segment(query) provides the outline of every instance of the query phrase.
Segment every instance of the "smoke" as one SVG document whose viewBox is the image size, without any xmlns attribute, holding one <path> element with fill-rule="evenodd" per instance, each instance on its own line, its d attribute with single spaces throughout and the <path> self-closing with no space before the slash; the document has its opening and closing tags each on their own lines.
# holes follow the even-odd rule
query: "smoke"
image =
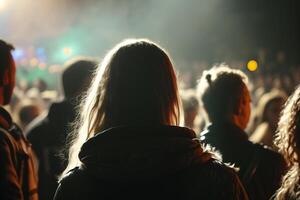
<svg viewBox="0 0 300 200">
<path fill-rule="evenodd" d="M 65 45 L 76 46 L 78 54 L 83 54 L 102 57 L 108 49 L 121 40 L 131 37 L 145 37 L 157 42 L 167 49 L 175 59 L 204 59 L 216 61 L 221 61 L 238 56 L 249 48 L 253 48 L 253 41 L 248 22 L 242 15 L 236 5 L 238 1 L 222 0 L 149 0 L 145 1 L 137 0 L 54 0 L 6 0 L 9 2 L 5 10 L 0 11 L 0 36 L 18 46 L 32 46 L 46 48 L 48 53 L 53 54 Z"/>
</svg>

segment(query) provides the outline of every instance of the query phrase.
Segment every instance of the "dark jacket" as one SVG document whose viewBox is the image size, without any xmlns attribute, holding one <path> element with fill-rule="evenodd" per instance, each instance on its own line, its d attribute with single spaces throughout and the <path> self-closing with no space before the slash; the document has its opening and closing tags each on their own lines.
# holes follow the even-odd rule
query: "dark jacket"
<svg viewBox="0 0 300 200">
<path fill-rule="evenodd" d="M 71 199 L 76 200 L 109 199 L 205 199 L 214 200 L 247 199 L 246 194 L 236 174 L 233 169 L 212 158 L 211 154 L 203 151 L 198 140 L 196 140 L 194 132 L 186 128 L 171 126 L 137 126 L 135 127 L 124 127 L 112 128 L 105 131 L 88 140 L 82 147 L 79 157 L 83 165 L 72 170 L 61 181 L 55 196 L 55 200 Z"/>
<path fill-rule="evenodd" d="M 212 123 L 205 131 L 200 134 L 201 136 L 202 143 L 211 145 L 211 146 L 216 148 L 221 154 L 224 162 L 233 164 L 240 169 L 239 174 L 240 178 L 244 185 L 250 199 L 259 200 L 267 200 L 273 195 L 280 186 L 281 179 L 285 172 L 286 166 L 284 159 L 281 155 L 259 144 L 254 144 L 248 140 L 247 134 L 242 130 L 233 124 L 224 122 L 225 123 Z"/>
<path fill-rule="evenodd" d="M 36 155 L 39 162 L 39 168 L 38 172 L 39 182 L 39 193 L 40 199 L 45 200 L 52 200 L 56 189 L 58 185 L 57 181 L 58 177 L 66 166 L 66 160 L 65 160 L 67 152 L 64 152 L 65 145 L 67 136 L 70 130 L 70 122 L 74 121 L 75 115 L 75 106 L 68 101 L 64 101 L 60 102 L 51 104 L 48 114 L 46 116 L 42 116 L 37 119 L 31 124 L 30 124 L 26 135 L 27 135 L 28 140 L 32 143 L 32 147 Z"/>
<path fill-rule="evenodd" d="M 37 189 L 37 179 L 33 161 L 32 156 L 31 147 L 27 140 L 26 140 L 18 126 L 12 122 L 11 116 L 0 106 L 0 200 L 38 200 Z"/>
</svg>

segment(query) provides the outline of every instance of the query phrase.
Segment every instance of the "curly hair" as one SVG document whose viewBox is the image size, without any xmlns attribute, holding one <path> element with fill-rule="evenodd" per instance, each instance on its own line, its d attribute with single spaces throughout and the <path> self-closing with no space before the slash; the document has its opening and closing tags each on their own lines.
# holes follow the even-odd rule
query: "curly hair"
<svg viewBox="0 0 300 200">
<path fill-rule="evenodd" d="M 278 147 L 279 151 L 284 157 L 288 164 L 289 170 L 283 179 L 281 186 L 275 195 L 277 200 L 286 199 L 290 194 L 296 197 L 300 197 L 299 182 L 299 162 L 300 150 L 299 148 L 300 142 L 300 88 L 299 86 L 295 91 L 289 98 L 286 103 L 281 115 L 276 136 L 274 143 Z"/>
</svg>

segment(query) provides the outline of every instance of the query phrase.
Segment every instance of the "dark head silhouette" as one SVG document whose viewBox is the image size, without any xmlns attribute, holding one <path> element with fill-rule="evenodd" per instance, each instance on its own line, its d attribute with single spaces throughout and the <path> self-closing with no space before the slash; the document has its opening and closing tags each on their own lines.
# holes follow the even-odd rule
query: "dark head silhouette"
<svg viewBox="0 0 300 200">
<path fill-rule="evenodd" d="M 15 48 L 10 44 L 9 44 L 2 40 L 0 40 L 0 105 L 5 105 L 9 103 L 13 92 L 13 89 L 15 85 L 15 76 L 16 70 L 15 63 L 12 56 L 11 51 Z"/>
<path fill-rule="evenodd" d="M 204 71 L 203 75 L 198 86 L 201 97 L 202 102 L 205 109 L 211 122 L 222 121 L 229 121 L 233 122 L 242 129 L 245 129 L 248 123 L 250 115 L 250 97 L 249 92 L 246 85 L 247 79 L 245 74 L 239 70 L 235 70 L 225 66 L 219 66 L 212 69 L 208 71 Z"/>
<path fill-rule="evenodd" d="M 87 139 L 92 137 L 97 133 L 105 129 L 116 126 L 139 124 L 152 124 L 179 125 L 180 117 L 180 102 L 175 74 L 172 63 L 167 53 L 155 43 L 144 39 L 130 39 L 123 42 L 114 47 L 105 57 L 97 71 L 93 81 L 86 97 L 82 104 L 80 120 L 78 120 L 76 129 L 79 133 L 74 142 L 70 150 L 69 165 L 65 171 L 66 172 L 78 164 L 78 152 L 81 146 Z"/>
<path fill-rule="evenodd" d="M 85 91 L 89 85 L 92 78 L 92 75 L 97 65 L 97 61 L 89 58 L 81 57 L 80 57 L 72 59 L 65 64 L 65 70 L 63 71 L 62 78 L 62 83 L 64 94 L 67 99 L 75 97 L 81 94 L 81 92 Z"/>
</svg>

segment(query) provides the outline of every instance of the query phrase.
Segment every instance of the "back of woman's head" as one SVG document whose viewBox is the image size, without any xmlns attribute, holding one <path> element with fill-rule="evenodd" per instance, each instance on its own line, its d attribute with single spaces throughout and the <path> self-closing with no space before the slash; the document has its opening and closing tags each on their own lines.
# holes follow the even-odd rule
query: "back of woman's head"
<svg viewBox="0 0 300 200">
<path fill-rule="evenodd" d="M 87 95 L 83 100 L 80 110 L 80 117 L 75 124 L 73 144 L 70 149 L 69 165 L 65 172 L 75 166 L 79 163 L 77 156 L 80 148 L 85 141 L 103 130 L 111 127 L 129 125 L 152 124 L 179 125 L 180 119 L 180 102 L 175 74 L 172 63 L 167 53 L 160 47 L 156 44 L 148 40 L 142 39 L 130 39 L 120 43 L 107 53 L 101 64 L 95 73 L 95 76 Z"/>
<path fill-rule="evenodd" d="M 273 91 L 266 93 L 259 99 L 256 113 L 258 120 L 259 118 L 259 123 L 265 122 L 270 123 L 275 122 L 277 125 L 278 121 L 279 120 L 273 120 L 273 118 L 279 118 L 280 112 L 285 101 L 287 97 L 285 93 L 283 91 L 277 90 L 273 90 Z"/>
<path fill-rule="evenodd" d="M 147 40 L 126 40 L 113 49 L 111 55 L 109 55 L 109 61 L 102 66 L 105 70 L 102 79 L 105 78 L 102 82 L 104 85 L 102 89 L 100 88 L 103 99 L 103 106 L 105 110 L 105 119 L 104 124 L 106 128 L 113 126 L 141 123 L 153 123 L 170 124 L 174 125 L 178 124 L 178 120 L 179 108 L 176 79 L 172 64 L 169 57 L 166 52 L 157 45 Z"/>
<path fill-rule="evenodd" d="M 246 75 L 242 71 L 230 68 L 225 65 L 220 65 L 206 71 L 204 71 L 198 85 L 198 89 L 200 96 L 201 101 L 210 121 L 215 121 L 224 120 L 230 115 L 234 113 L 238 106 L 248 79 Z"/>
</svg>

